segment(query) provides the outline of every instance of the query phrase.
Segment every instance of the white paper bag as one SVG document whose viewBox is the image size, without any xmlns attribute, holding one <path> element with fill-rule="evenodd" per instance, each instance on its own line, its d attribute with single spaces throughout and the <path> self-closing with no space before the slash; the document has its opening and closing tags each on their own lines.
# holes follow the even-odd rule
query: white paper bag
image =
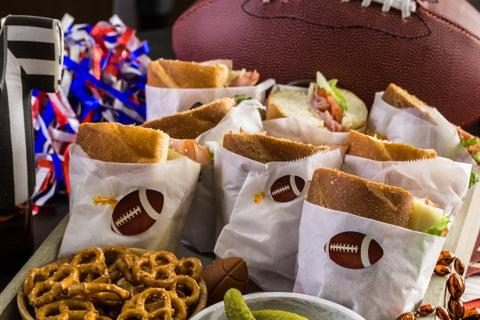
<svg viewBox="0 0 480 320">
<path fill-rule="evenodd" d="M 295 273 L 298 233 L 298 228 L 302 206 L 308 186 L 308 182 L 311 178 L 315 169 L 319 167 L 340 168 L 342 157 L 339 150 L 321 152 L 300 160 L 288 162 L 272 162 L 265 164 L 251 160 L 220 147 L 215 154 L 215 176 L 217 183 L 220 208 L 226 224 L 218 237 L 214 252 L 221 258 L 240 256 L 246 261 L 249 271 L 250 278 L 265 291 L 292 291 L 295 278 Z M 279 199 L 276 190 L 287 186 L 286 198 Z"/>
<path fill-rule="evenodd" d="M 186 245 L 195 249 L 200 252 L 213 252 L 218 231 L 222 226 L 217 226 L 218 215 L 219 215 L 216 204 L 216 197 L 214 173 L 214 164 L 211 162 L 202 168 L 199 180 L 194 197 L 187 216 L 182 234 L 182 242 Z M 210 152 L 214 154 L 219 141 L 222 141 L 224 133 L 231 131 L 236 132 L 242 131 L 252 133 L 257 133 L 262 131 L 262 122 L 260 113 L 257 109 L 262 109 L 263 105 L 257 100 L 243 100 L 239 105 L 231 109 L 219 123 L 213 128 L 203 133 L 195 139 L 199 144 L 210 148 Z"/>
<path fill-rule="evenodd" d="M 263 103 L 265 99 L 266 91 L 272 87 L 276 82 L 272 79 L 268 79 L 254 86 L 218 88 L 198 88 L 190 89 L 160 88 L 147 85 L 145 90 L 146 100 L 146 120 L 149 121 L 190 109 L 194 105 L 198 103 L 205 104 L 209 103 L 214 100 L 219 98 L 230 97 L 237 95 L 243 95 L 259 101 Z"/>
<path fill-rule="evenodd" d="M 472 168 L 471 164 L 461 162 L 457 162 L 443 157 L 413 161 L 377 161 L 349 155 L 346 155 L 341 169 L 345 172 L 367 179 L 377 182 L 401 187 L 412 193 L 415 197 L 428 198 L 442 208 L 449 217 L 453 219 L 460 209 L 462 205 L 463 198 L 467 193 L 469 186 L 470 173 Z"/>
<path fill-rule="evenodd" d="M 400 143 L 409 144 L 418 148 L 429 149 L 433 149 L 437 151 L 438 155 L 457 161 L 476 164 L 465 148 L 460 145 L 460 139 L 458 135 L 456 127 L 443 117 L 437 109 L 431 108 L 425 110 L 428 114 L 422 114 L 417 110 L 413 108 L 403 109 L 396 108 L 385 102 L 382 98 L 383 92 L 378 92 L 375 96 L 374 102 L 370 111 L 367 126 L 371 131 L 387 137 L 388 140 Z"/>
<path fill-rule="evenodd" d="M 414 231 L 347 213 L 331 210 L 306 202 L 304 206 L 299 231 L 298 271 L 294 291 L 314 295 L 337 302 L 353 310 L 369 320 L 394 319 L 405 311 L 415 310 L 424 295 L 443 245 L 445 238 Z M 413 161 L 392 161 L 382 162 L 346 155 L 342 170 L 376 182 L 402 187 L 416 197 L 429 199 L 436 203 L 452 221 L 462 205 L 462 200 L 467 191 L 471 165 L 442 158 Z M 360 260 L 364 267 L 357 269 L 350 269 L 354 260 L 357 264 Z M 335 262 L 340 254 L 350 263 L 341 263 Z M 381 248 L 381 258 L 377 261 L 379 251 L 375 244 Z M 356 236 L 347 232 L 356 232 Z"/>
<path fill-rule="evenodd" d="M 78 145 L 74 144 L 70 146 L 70 168 L 69 172 L 71 189 L 69 220 L 58 255 L 66 255 L 91 246 L 103 247 L 117 245 L 123 245 L 152 250 L 167 250 L 175 252 L 179 243 L 181 231 L 194 193 L 200 170 L 200 165 L 184 156 L 158 164 L 141 164 L 106 162 L 91 159 Z M 134 219 L 135 224 L 124 226 L 130 220 Z"/>
<path fill-rule="evenodd" d="M 373 320 L 394 319 L 405 311 L 415 310 L 424 295 L 445 239 L 440 237 L 414 231 L 354 215 L 317 206 L 305 201 L 299 230 L 298 269 L 294 292 L 312 295 L 336 302 L 358 313 L 366 319 Z M 357 269 L 348 268 L 360 262 L 365 266 Z M 345 260 L 337 260 L 338 256 L 346 257 L 345 252 L 351 252 Z"/>
</svg>

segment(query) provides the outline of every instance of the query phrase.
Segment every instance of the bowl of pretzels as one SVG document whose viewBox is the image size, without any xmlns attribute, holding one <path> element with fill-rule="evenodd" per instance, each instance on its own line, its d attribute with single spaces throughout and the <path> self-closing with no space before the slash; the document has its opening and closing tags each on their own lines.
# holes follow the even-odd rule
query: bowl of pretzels
<svg viewBox="0 0 480 320">
<path fill-rule="evenodd" d="M 189 319 L 205 307 L 207 299 L 207 290 L 202 275 L 203 268 L 200 260 L 195 257 L 178 258 L 174 253 L 167 251 L 154 251 L 118 246 L 103 248 L 86 248 L 74 254 L 62 257 L 46 265 L 30 269 L 27 274 L 22 286 L 17 292 L 17 302 L 20 314 L 24 320 L 45 319 L 56 316 L 60 319 L 135 319 L 158 318 L 182 320 Z"/>
</svg>

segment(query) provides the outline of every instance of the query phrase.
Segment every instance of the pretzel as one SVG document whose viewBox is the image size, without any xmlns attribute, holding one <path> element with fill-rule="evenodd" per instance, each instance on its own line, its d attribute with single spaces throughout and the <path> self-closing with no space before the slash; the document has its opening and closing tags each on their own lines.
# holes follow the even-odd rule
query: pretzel
<svg viewBox="0 0 480 320">
<path fill-rule="evenodd" d="M 130 292 L 114 284 L 108 283 L 101 283 L 83 282 L 79 282 L 81 283 L 76 283 L 69 286 L 67 292 L 68 297 L 73 298 L 83 298 L 90 301 L 101 304 L 112 306 L 123 304 L 125 300 L 130 299 Z"/>
<path fill-rule="evenodd" d="M 197 281 L 200 279 L 202 272 L 203 268 L 202 265 L 201 260 L 195 257 L 189 257 L 187 258 L 181 258 L 178 262 L 174 272 L 178 273 L 176 274 L 187 275 L 193 278 Z"/>
<path fill-rule="evenodd" d="M 134 282 L 134 277 L 132 273 L 133 264 L 136 256 L 132 254 L 128 248 L 124 246 L 112 246 L 103 249 L 106 261 L 107 268 L 112 282 L 117 282 L 117 280 L 123 277 L 129 282 L 132 283 Z"/>
<path fill-rule="evenodd" d="M 62 293 L 71 285 L 79 282 L 79 273 L 77 268 L 69 264 L 66 263 L 61 265 L 49 265 L 39 269 L 42 270 L 34 270 L 28 273 L 26 280 L 24 282 L 24 290 L 27 290 L 26 294 L 31 305 L 35 307 L 51 302 L 60 298 Z"/>
<path fill-rule="evenodd" d="M 43 267 L 33 268 L 29 270 L 23 284 L 23 290 L 25 295 L 28 295 L 35 285 L 40 282 L 44 282 L 46 279 L 50 278 L 55 271 L 58 270 L 58 265 L 54 264 L 50 264 Z"/>
<path fill-rule="evenodd" d="M 95 247 L 90 247 L 92 248 L 87 248 L 80 251 L 74 256 L 70 263 L 71 264 L 79 269 L 80 275 L 80 281 L 89 282 L 106 282 L 109 278 L 108 272 L 105 260 L 105 257 L 102 249 Z"/>
<path fill-rule="evenodd" d="M 66 299 L 48 303 L 41 306 L 36 310 L 36 320 L 68 320 L 77 319 L 94 320 L 98 319 L 99 314 L 92 302 L 86 300 L 70 299 Z"/>
<path fill-rule="evenodd" d="M 194 305 L 198 302 L 200 294 L 200 288 L 198 283 L 192 277 L 184 275 L 178 275 L 176 280 L 175 291 L 178 296 L 185 304 L 187 308 Z"/>
<path fill-rule="evenodd" d="M 79 251 L 68 264 L 51 264 L 38 268 L 32 268 L 28 273 L 23 284 L 23 290 L 30 304 L 34 307 L 37 319 L 44 320 L 60 320 L 81 319 L 94 320 L 121 319 L 128 320 L 140 319 L 185 320 L 193 307 L 198 303 L 200 288 L 198 282 L 201 275 L 202 267 L 200 259 L 194 257 L 178 259 L 174 254 L 168 251 L 159 251 L 147 252 L 139 257 L 126 246 L 113 246 L 102 249 L 98 248 L 89 248 Z"/>
<path fill-rule="evenodd" d="M 172 319 L 172 316 L 175 312 L 171 305 L 171 301 L 170 294 L 163 288 L 149 288 L 144 291 L 136 295 L 125 303 L 120 314 L 117 318 L 118 320 L 125 319 L 160 319 L 167 320 Z"/>
<path fill-rule="evenodd" d="M 137 281 L 149 287 L 153 287 L 170 288 L 174 286 L 176 275 L 174 271 L 175 266 L 178 260 L 173 253 L 165 251 L 148 252 L 134 262 L 133 273 Z"/>
<path fill-rule="evenodd" d="M 175 311 L 173 319 L 176 320 L 185 320 L 187 317 L 187 308 L 183 300 L 178 297 L 177 293 L 173 291 L 168 291 L 169 295 L 170 295 L 171 303 L 172 307 Z"/>
</svg>

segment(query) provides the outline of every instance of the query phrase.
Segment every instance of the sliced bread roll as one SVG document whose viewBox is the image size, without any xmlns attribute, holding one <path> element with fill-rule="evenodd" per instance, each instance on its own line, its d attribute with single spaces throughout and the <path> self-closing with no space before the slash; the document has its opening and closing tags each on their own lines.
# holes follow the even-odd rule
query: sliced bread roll
<svg viewBox="0 0 480 320">
<path fill-rule="evenodd" d="M 172 59 L 165 59 L 161 58 L 157 60 L 149 62 L 147 68 L 147 84 L 154 87 L 175 88 L 218 88 L 226 86 L 229 80 L 229 68 L 224 64 L 219 63 L 212 65 L 189 61 L 184 61 Z"/>
<path fill-rule="evenodd" d="M 404 89 L 394 83 L 390 83 L 385 90 L 382 96 L 382 99 L 389 104 L 395 107 L 400 109 L 413 108 L 419 109 L 424 108 L 429 108 L 431 107 L 414 95 L 411 94 Z"/>
<path fill-rule="evenodd" d="M 132 163 L 157 163 L 166 161 L 169 153 L 169 143 L 170 137 L 165 133 L 159 130 L 152 129 L 131 125 L 125 125 L 113 122 L 101 122 L 97 123 L 84 123 L 79 126 L 76 143 L 93 159 L 111 162 Z"/>
<path fill-rule="evenodd" d="M 406 228 L 411 230 L 445 236 L 448 231 L 443 210 L 426 199 L 417 198 L 405 189 L 398 187 L 375 182 L 338 170 L 327 168 L 317 168 L 314 172 L 307 195 L 307 201 L 316 205 L 334 210 L 340 211 Z M 437 228 L 433 231 L 428 229 Z"/>
<path fill-rule="evenodd" d="M 379 161 L 405 161 L 435 158 L 437 155 L 436 151 L 432 149 L 420 149 L 407 144 L 397 143 L 385 140 L 382 140 L 370 135 L 364 134 L 351 129 L 345 143 L 348 147 L 347 154 Z"/>
<path fill-rule="evenodd" d="M 307 197 L 308 202 L 334 210 L 341 211 L 376 220 L 408 228 L 413 211 L 414 206 L 413 197 L 409 192 L 401 188 L 382 184 L 370 181 L 338 170 L 326 168 L 317 168 L 313 175 Z"/>
<path fill-rule="evenodd" d="M 230 132 L 225 134 L 223 140 L 223 147 L 230 151 L 250 159 L 263 163 L 279 161 L 292 161 L 300 159 L 321 151 L 331 150 L 332 147 L 327 145 L 319 146 L 297 142 L 282 138 L 278 138 L 262 134 L 240 133 L 234 133 Z"/>
<path fill-rule="evenodd" d="M 311 125 L 322 128 L 328 127 L 322 118 L 310 105 L 308 93 L 303 91 L 284 90 L 280 90 L 270 94 L 267 101 L 266 112 L 266 120 L 287 117 L 292 117 Z M 353 93 L 349 90 L 338 88 L 347 101 L 348 109 L 344 112 L 341 125 L 346 128 L 357 129 L 361 128 L 365 126 L 368 113 L 365 103 Z"/>
<path fill-rule="evenodd" d="M 225 97 L 227 98 L 217 99 L 209 103 L 193 109 L 145 122 L 140 126 L 147 128 L 161 130 L 169 135 L 170 137 L 178 139 L 194 139 L 204 132 L 216 126 L 233 107 L 236 106 L 236 102 L 234 98 Z"/>
</svg>

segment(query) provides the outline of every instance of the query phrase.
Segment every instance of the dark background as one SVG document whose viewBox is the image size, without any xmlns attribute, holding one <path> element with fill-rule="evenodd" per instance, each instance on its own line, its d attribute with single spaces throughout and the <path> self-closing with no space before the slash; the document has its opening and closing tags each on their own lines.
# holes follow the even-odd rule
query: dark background
<svg viewBox="0 0 480 320">
<path fill-rule="evenodd" d="M 195 1 L 193 0 L 83 0 L 5 0 L 0 6 L 0 17 L 10 14 L 27 14 L 47 17 L 61 19 L 66 12 L 75 17 L 75 23 L 83 23 L 94 24 L 101 20 L 108 20 L 114 13 L 118 14 L 127 25 L 141 31 L 171 26 L 177 17 Z M 468 0 L 478 9 L 480 9 L 480 0 Z M 454 0 L 437 0 L 440 1 L 456 1 Z"/>
</svg>

